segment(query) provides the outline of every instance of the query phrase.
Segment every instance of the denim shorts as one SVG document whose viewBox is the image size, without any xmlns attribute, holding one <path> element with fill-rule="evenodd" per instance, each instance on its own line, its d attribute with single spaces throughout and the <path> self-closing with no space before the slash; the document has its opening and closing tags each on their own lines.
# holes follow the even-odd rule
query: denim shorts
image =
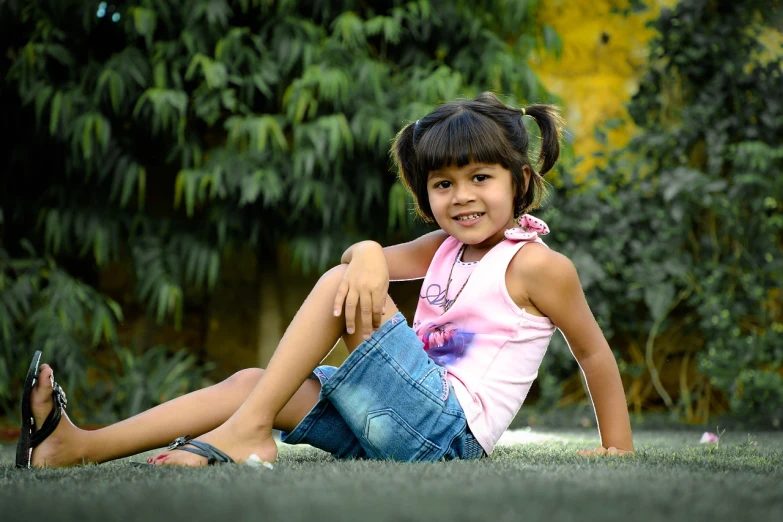
<svg viewBox="0 0 783 522">
<path fill-rule="evenodd" d="M 481 458 L 487 456 L 468 428 L 465 415 L 446 376 L 446 370 L 428 357 L 419 338 L 409 326 L 401 313 L 397 313 L 355 349 L 340 367 L 322 365 L 316 368 L 310 378 L 318 378 L 322 387 L 318 401 L 312 409 L 291 432 L 281 434 L 281 441 L 288 444 L 308 444 L 328 452 L 338 459 L 366 459 L 432 462 L 442 460 Z"/>
</svg>

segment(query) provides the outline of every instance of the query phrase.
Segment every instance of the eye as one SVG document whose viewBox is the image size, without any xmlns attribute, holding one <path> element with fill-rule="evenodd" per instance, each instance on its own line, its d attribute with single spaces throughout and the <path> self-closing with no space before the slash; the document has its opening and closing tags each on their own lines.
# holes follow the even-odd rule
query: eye
<svg viewBox="0 0 783 522">
<path fill-rule="evenodd" d="M 440 181 L 434 184 L 434 188 L 447 188 L 450 186 L 451 182 L 449 181 L 443 180 L 445 181 Z"/>
<path fill-rule="evenodd" d="M 474 176 L 473 175 L 473 179 L 480 182 L 485 180 L 489 178 L 491 176 L 483 174 L 478 174 Z M 477 179 L 477 178 L 481 178 L 482 179 Z"/>
</svg>

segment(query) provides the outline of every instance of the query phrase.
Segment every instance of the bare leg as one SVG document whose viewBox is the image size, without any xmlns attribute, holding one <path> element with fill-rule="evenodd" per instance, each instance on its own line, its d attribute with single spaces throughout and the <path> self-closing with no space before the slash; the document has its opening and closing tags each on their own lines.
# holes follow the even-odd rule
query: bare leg
<svg viewBox="0 0 783 522">
<path fill-rule="evenodd" d="M 283 366 L 273 362 L 280 358 L 277 353 L 287 346 L 294 358 L 310 355 L 308 359 L 298 359 L 303 369 L 288 377 L 286 390 L 292 390 L 289 397 L 273 416 L 272 426 L 290 432 L 312 408 L 317 400 L 320 388 L 318 381 L 306 378 L 334 345 L 341 334 L 350 352 L 363 341 L 360 313 L 356 314 L 356 333 L 349 335 L 344 332 L 344 317 L 334 318 L 331 313 L 332 302 L 345 267 L 337 267 L 323 276 L 301 308 L 291 324 L 266 372 L 256 369 L 243 370 L 223 382 L 173 400 L 121 422 L 100 430 L 89 432 L 77 429 L 65 415 L 54 433 L 33 452 L 33 466 L 65 466 L 83 462 L 104 462 L 160 447 L 183 435 L 199 436 L 217 428 L 231 418 L 262 380 L 262 376 L 278 367 L 285 371 Z M 51 409 L 51 368 L 45 364 L 40 367 L 39 379 L 31 397 L 31 403 L 37 426 L 41 425 Z M 398 311 L 391 300 L 387 299 L 385 321 Z M 200 464 L 198 456 L 182 452 L 173 452 L 166 457 L 179 454 L 195 457 L 196 461 L 183 463 Z M 328 319 L 329 328 L 325 328 L 319 319 Z M 320 335 L 313 337 L 309 333 L 317 331 Z M 237 458 L 244 461 L 247 454 Z M 291 335 L 292 331 L 298 331 L 299 335 Z M 177 463 L 175 458 L 170 463 Z"/>
<path fill-rule="evenodd" d="M 263 376 L 239 409 L 221 426 L 198 438 L 219 448 L 237 461 L 244 461 L 252 454 L 256 454 L 263 460 L 271 462 L 277 459 L 277 447 L 272 438 L 271 432 L 276 418 L 311 372 L 333 347 L 342 334 L 349 351 L 353 351 L 363 340 L 363 326 L 361 322 L 361 311 L 357 309 L 356 330 L 351 336 L 346 334 L 344 316 L 334 317 L 332 311 L 334 298 L 346 267 L 338 266 L 324 274 L 303 304 L 285 333 Z M 177 465 L 203 465 L 207 459 L 187 452 L 174 451 L 165 455 L 158 463 Z M 382 323 L 391 318 L 398 310 L 388 298 Z"/>
<path fill-rule="evenodd" d="M 175 438 L 184 435 L 199 436 L 218 427 L 233 414 L 247 397 L 262 376 L 264 370 L 252 368 L 240 371 L 224 381 L 213 386 L 174 399 L 124 421 L 96 431 L 86 431 L 76 428 L 65 414 L 53 434 L 33 452 L 32 465 L 55 467 L 85 462 L 101 463 L 165 446 Z M 320 383 L 315 380 L 307 379 L 275 419 L 275 428 L 291 431 L 312 408 L 317 401 L 320 391 Z M 51 381 L 52 369 L 44 363 L 39 370 L 39 379 L 30 397 L 37 426 L 41 426 L 52 407 L 51 395 L 52 389 Z"/>
</svg>

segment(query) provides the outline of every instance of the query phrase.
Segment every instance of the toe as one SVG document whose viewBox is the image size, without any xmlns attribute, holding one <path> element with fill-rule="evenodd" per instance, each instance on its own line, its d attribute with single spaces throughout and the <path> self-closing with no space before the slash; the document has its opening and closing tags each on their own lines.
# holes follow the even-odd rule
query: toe
<svg viewBox="0 0 783 522">
<path fill-rule="evenodd" d="M 168 459 L 168 455 L 166 454 L 162 454 L 153 458 L 152 463 L 156 465 L 163 465 L 166 461 Z"/>
<path fill-rule="evenodd" d="M 206 458 L 184 451 L 174 451 L 168 454 L 161 455 L 162 458 L 155 463 L 157 464 L 167 466 L 174 466 L 197 467 L 205 466 L 208 464 Z"/>
<path fill-rule="evenodd" d="M 42 364 L 39 369 L 38 377 L 37 378 L 35 388 L 40 390 L 49 391 L 53 388 L 52 382 L 54 377 L 52 368 L 47 364 Z"/>
<path fill-rule="evenodd" d="M 30 400 L 30 405 L 37 427 L 40 428 L 52 409 L 52 388 L 53 372 L 50 366 L 44 364 L 40 368 L 36 384 L 31 391 Z"/>
<path fill-rule="evenodd" d="M 39 402 L 48 398 L 50 398 L 53 387 L 52 380 L 53 382 L 53 370 L 47 365 L 42 365 L 39 372 L 35 385 L 31 392 L 31 396 L 34 402 Z"/>
</svg>

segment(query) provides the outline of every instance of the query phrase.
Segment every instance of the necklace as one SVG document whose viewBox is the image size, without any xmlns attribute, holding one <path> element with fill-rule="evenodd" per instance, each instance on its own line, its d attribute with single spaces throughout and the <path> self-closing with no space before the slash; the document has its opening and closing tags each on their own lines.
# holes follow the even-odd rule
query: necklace
<svg viewBox="0 0 783 522">
<path fill-rule="evenodd" d="M 443 310 L 442 314 L 445 314 L 454 304 L 469 280 L 472 272 L 465 281 L 460 289 L 457 294 L 451 302 L 448 301 L 448 293 L 450 284 L 452 277 L 454 267 L 457 261 L 461 256 L 466 249 L 467 245 L 463 244 L 459 250 L 452 265 L 447 282 L 446 289 L 444 293 L 444 299 Z"/>
</svg>

